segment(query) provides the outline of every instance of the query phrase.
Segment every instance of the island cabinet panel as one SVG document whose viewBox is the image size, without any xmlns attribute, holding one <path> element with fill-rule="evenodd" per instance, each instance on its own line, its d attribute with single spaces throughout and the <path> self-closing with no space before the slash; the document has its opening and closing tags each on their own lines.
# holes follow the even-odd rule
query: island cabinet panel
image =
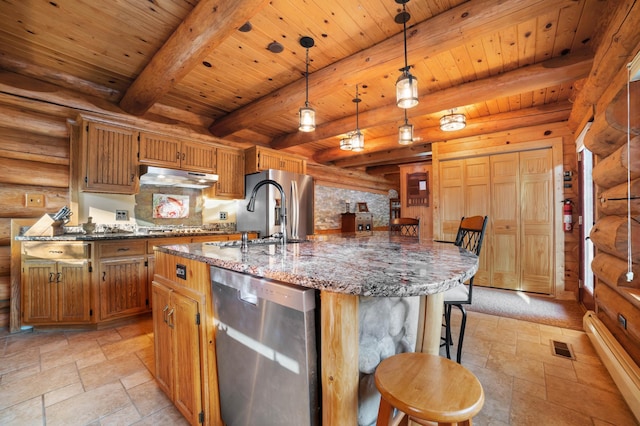
<svg viewBox="0 0 640 426">
<path fill-rule="evenodd" d="M 201 262 L 156 251 L 155 256 L 155 272 L 153 286 L 153 308 L 154 328 L 170 333 L 169 338 L 165 335 L 159 339 L 155 338 L 156 370 L 159 382 L 172 384 L 173 388 L 168 392 L 162 384 L 164 390 L 192 425 L 202 424 L 209 425 L 222 425 L 219 403 L 218 382 L 215 349 L 215 333 L 209 265 Z M 167 376 L 168 362 L 173 373 L 172 377 Z M 178 269 L 185 271 L 184 277 L 177 273 Z M 199 315 L 199 324 L 194 315 L 197 311 Z M 175 361 L 185 365 L 173 365 Z M 200 412 L 196 407 L 200 400 Z"/>
<path fill-rule="evenodd" d="M 204 297 L 188 290 L 174 285 L 160 277 L 152 285 L 154 304 L 153 318 L 155 345 L 156 377 L 161 388 L 174 403 L 178 409 L 193 426 L 202 423 L 204 418 L 201 363 L 201 323 L 200 308 L 204 303 Z"/>
<path fill-rule="evenodd" d="M 66 251 L 59 243 L 24 243 L 23 250 L 22 271 L 21 275 L 22 287 L 22 323 L 27 324 L 46 324 L 87 323 L 91 322 L 91 289 L 89 267 L 89 258 L 81 258 L 88 254 L 87 244 L 76 244 Z"/>
<path fill-rule="evenodd" d="M 146 265 L 146 240 L 133 241 L 103 242 L 98 243 L 99 264 L 98 269 L 98 277 L 100 320 L 107 320 L 147 312 L 149 308 L 148 283 Z"/>
<path fill-rule="evenodd" d="M 134 194 L 138 192 L 139 185 L 138 172 L 138 132 L 132 129 L 96 122 L 83 122 L 83 127 L 81 148 L 82 152 L 80 161 L 82 169 L 80 187 L 82 191 L 91 192 Z"/>
<path fill-rule="evenodd" d="M 145 132 L 140 132 L 140 163 L 177 169 L 183 169 L 208 173 L 215 173 L 216 169 L 216 148 L 209 144 L 202 142 L 183 140 L 167 135 L 163 135 Z"/>
</svg>

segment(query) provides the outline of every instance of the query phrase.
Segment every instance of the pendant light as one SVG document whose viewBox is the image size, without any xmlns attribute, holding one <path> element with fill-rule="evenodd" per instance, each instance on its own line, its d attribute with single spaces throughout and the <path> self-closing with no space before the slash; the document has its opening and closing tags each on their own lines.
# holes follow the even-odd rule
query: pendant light
<svg viewBox="0 0 640 426">
<path fill-rule="evenodd" d="M 443 131 L 456 131 L 465 128 L 466 124 L 466 118 L 464 114 L 454 113 L 454 110 L 452 109 L 450 114 L 445 115 L 440 118 L 440 129 Z"/>
<path fill-rule="evenodd" d="M 340 149 L 343 150 L 348 151 L 352 150 L 351 139 L 351 133 L 348 134 L 348 135 L 340 140 Z"/>
<path fill-rule="evenodd" d="M 399 126 L 399 134 L 398 143 L 401 145 L 408 145 L 413 143 L 413 132 L 414 126 L 408 123 L 407 113 L 406 108 L 404 111 L 405 121 L 403 125 Z"/>
<path fill-rule="evenodd" d="M 314 39 L 310 37 L 305 36 L 300 39 L 300 45 L 306 49 L 306 63 L 305 82 L 306 86 L 305 93 L 305 106 L 299 109 L 299 130 L 303 132 L 309 132 L 314 131 L 316 126 L 315 121 L 315 110 L 309 106 L 308 95 L 309 60 L 309 49 L 314 46 Z"/>
<path fill-rule="evenodd" d="M 359 121 L 358 123 L 359 115 L 359 110 L 358 106 L 361 101 L 358 96 L 358 87 L 356 84 L 356 97 L 352 100 L 356 105 L 356 128 L 351 134 L 351 140 L 350 138 L 351 146 L 351 150 L 357 152 L 361 152 L 364 148 L 364 136 L 359 129 Z"/>
<path fill-rule="evenodd" d="M 394 19 L 397 24 L 403 23 L 404 49 L 404 58 L 405 66 L 399 70 L 402 72 L 396 83 L 396 88 L 397 106 L 404 109 L 411 108 L 418 104 L 418 85 L 417 78 L 415 77 L 409 72 L 410 68 L 407 57 L 407 35 L 406 24 L 409 20 L 411 16 L 406 10 L 405 4 L 410 0 L 394 0 L 398 4 L 402 4 L 402 12 L 398 13 Z"/>
</svg>

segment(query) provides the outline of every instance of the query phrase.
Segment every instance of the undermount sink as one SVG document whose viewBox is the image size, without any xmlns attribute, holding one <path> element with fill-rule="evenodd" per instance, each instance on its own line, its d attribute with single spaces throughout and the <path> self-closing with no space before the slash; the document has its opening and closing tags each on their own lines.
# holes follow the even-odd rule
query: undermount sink
<svg viewBox="0 0 640 426">
<path fill-rule="evenodd" d="M 264 238 L 260 239 L 256 239 L 248 240 L 246 244 L 250 246 L 255 245 L 272 245 L 281 244 L 281 240 L 277 238 Z M 241 240 L 230 240 L 232 241 L 227 241 L 207 242 L 203 244 L 207 245 L 211 245 L 221 247 L 223 248 L 228 247 L 239 247 L 243 244 Z M 288 239 L 286 244 L 291 244 L 302 243 L 310 240 L 296 239 Z"/>
</svg>

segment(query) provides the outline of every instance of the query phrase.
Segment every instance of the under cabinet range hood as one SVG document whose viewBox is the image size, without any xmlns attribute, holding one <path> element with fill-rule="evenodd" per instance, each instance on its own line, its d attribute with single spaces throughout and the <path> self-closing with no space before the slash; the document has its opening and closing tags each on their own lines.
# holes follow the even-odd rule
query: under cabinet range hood
<svg viewBox="0 0 640 426">
<path fill-rule="evenodd" d="M 199 189 L 209 187 L 215 184 L 218 180 L 218 175 L 209 173 L 173 169 L 151 166 L 141 166 L 140 171 L 140 181 L 141 185 L 171 186 L 178 187 L 182 187 Z"/>
</svg>

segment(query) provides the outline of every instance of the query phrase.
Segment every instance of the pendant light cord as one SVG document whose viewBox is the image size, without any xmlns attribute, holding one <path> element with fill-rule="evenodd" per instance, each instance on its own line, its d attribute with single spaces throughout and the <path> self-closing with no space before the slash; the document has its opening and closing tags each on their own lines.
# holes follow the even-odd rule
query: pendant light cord
<svg viewBox="0 0 640 426">
<path fill-rule="evenodd" d="M 305 107 L 309 107 L 308 96 L 309 87 L 308 84 L 308 79 L 309 71 L 308 73 L 309 67 L 309 48 L 307 48 L 306 51 L 306 65 L 305 80 L 306 84 L 305 97 Z"/>
<path fill-rule="evenodd" d="M 404 15 L 403 24 L 404 47 L 404 54 L 405 64 L 404 71 L 408 73 L 409 71 L 408 61 L 407 46 L 407 42 L 406 23 L 409 19 L 406 19 L 406 15 Z M 406 3 L 403 3 L 403 14 L 406 14 Z"/>
<path fill-rule="evenodd" d="M 628 270 L 626 276 L 626 281 L 629 282 L 633 281 L 634 277 L 632 261 L 632 245 L 631 238 L 632 234 L 631 229 L 632 222 L 631 221 L 631 189 L 630 142 L 631 142 L 630 133 L 631 128 L 630 119 L 631 115 L 630 110 L 630 90 L 631 68 L 631 63 L 627 64 L 628 71 L 627 86 L 627 223 L 627 250 L 628 260 L 627 258 Z"/>
</svg>

